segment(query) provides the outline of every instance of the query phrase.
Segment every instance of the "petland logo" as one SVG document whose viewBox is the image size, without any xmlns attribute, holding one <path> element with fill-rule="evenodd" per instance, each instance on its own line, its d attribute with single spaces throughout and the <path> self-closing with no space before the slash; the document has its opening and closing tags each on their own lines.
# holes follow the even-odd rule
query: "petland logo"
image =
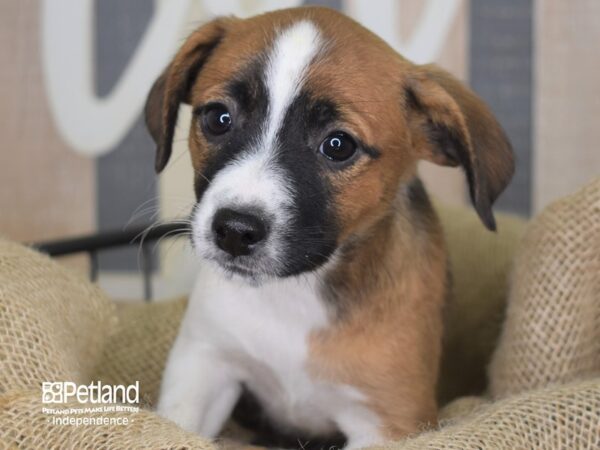
<svg viewBox="0 0 600 450">
<path fill-rule="evenodd" d="M 80 403 L 107 404 L 123 403 L 130 404 L 139 404 L 139 381 L 127 386 L 123 385 L 113 385 L 103 384 L 99 381 L 93 382 L 88 385 L 78 385 L 73 382 L 68 381 L 64 382 L 42 382 L 42 403 L 47 404 L 63 404 L 75 399 Z"/>
</svg>

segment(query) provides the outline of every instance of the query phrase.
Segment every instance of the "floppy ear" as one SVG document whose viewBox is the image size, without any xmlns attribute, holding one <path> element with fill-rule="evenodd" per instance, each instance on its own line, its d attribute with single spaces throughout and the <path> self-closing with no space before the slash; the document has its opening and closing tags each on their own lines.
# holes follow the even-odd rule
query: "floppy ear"
<svg viewBox="0 0 600 450">
<path fill-rule="evenodd" d="M 225 26 L 228 19 L 218 18 L 201 27 L 189 36 L 170 64 L 155 82 L 148 95 L 144 111 L 146 124 L 149 131 L 157 146 L 155 168 L 158 173 L 162 171 L 170 158 L 172 147 L 172 141 L 177 120 L 180 103 L 189 103 L 189 96 L 190 90 L 201 68 L 225 34 Z"/>
<path fill-rule="evenodd" d="M 442 165 L 453 166 L 462 165 L 468 181 L 470 196 L 474 207 L 482 221 L 488 229 L 495 230 L 496 226 L 492 210 L 492 205 L 511 179 L 514 171 L 514 162 L 512 148 L 503 130 L 487 106 L 469 89 L 448 73 L 432 65 L 416 66 L 405 86 L 405 98 L 414 145 L 418 148 L 421 157 Z"/>
</svg>

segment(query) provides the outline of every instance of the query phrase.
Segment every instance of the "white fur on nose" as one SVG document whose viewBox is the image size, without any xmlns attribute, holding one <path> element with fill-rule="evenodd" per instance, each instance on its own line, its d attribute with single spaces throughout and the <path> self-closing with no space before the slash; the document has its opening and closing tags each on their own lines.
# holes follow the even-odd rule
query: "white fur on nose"
<svg viewBox="0 0 600 450">
<path fill-rule="evenodd" d="M 277 149 L 277 136 L 289 107 L 300 92 L 308 67 L 320 49 L 321 43 L 319 32 L 313 23 L 304 19 L 281 31 L 275 39 L 265 67 L 264 80 L 268 93 L 268 113 L 257 141 L 240 157 L 232 161 L 217 174 L 204 194 L 194 217 L 194 240 L 199 249 L 210 247 L 208 240 L 213 216 L 219 208 L 227 207 L 231 208 L 258 207 L 265 211 L 273 220 L 271 237 L 267 239 L 267 250 L 271 258 L 277 259 L 282 245 L 277 240 L 277 230 L 285 227 L 289 220 L 289 208 L 291 201 L 291 187 L 282 168 L 278 167 L 277 160 L 273 157 Z"/>
</svg>

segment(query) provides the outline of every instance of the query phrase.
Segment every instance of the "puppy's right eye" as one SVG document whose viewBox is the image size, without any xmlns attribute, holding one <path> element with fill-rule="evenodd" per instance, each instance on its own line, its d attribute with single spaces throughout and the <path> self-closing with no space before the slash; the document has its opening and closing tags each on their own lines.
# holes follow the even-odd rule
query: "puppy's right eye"
<svg viewBox="0 0 600 450">
<path fill-rule="evenodd" d="M 213 104 L 208 106 L 207 106 L 203 113 L 202 120 L 203 127 L 206 132 L 213 135 L 222 135 L 231 129 L 233 123 L 231 115 L 225 105 L 221 104 Z"/>
<path fill-rule="evenodd" d="M 328 159 L 335 162 L 341 162 L 349 159 L 356 153 L 357 147 L 355 142 L 346 132 L 338 131 L 328 136 L 321 144 L 319 148 L 320 153 L 324 155 Z"/>
</svg>

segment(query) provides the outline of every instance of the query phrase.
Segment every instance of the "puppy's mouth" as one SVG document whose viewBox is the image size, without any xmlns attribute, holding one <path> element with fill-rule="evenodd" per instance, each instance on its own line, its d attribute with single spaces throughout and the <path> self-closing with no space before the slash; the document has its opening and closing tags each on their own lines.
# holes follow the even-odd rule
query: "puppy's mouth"
<svg viewBox="0 0 600 450">
<path fill-rule="evenodd" d="M 258 275 L 256 271 L 238 264 L 234 263 L 226 263 L 224 264 L 220 264 L 221 268 L 228 272 L 230 272 L 235 275 L 238 275 L 243 277 L 254 278 Z"/>
<path fill-rule="evenodd" d="M 247 279 L 251 281 L 256 282 L 267 277 L 272 277 L 276 275 L 273 274 L 264 273 L 260 271 L 248 264 L 241 263 L 240 261 L 221 261 L 215 260 L 215 263 L 224 271 L 231 276 L 238 276 L 242 278 Z"/>
<path fill-rule="evenodd" d="M 233 259 L 225 255 L 216 254 L 212 252 L 207 252 L 211 255 L 201 254 L 200 256 L 214 266 L 228 279 L 241 281 L 253 285 L 258 286 L 268 281 L 282 277 L 276 267 L 266 261 L 252 257 L 236 258 Z"/>
</svg>

